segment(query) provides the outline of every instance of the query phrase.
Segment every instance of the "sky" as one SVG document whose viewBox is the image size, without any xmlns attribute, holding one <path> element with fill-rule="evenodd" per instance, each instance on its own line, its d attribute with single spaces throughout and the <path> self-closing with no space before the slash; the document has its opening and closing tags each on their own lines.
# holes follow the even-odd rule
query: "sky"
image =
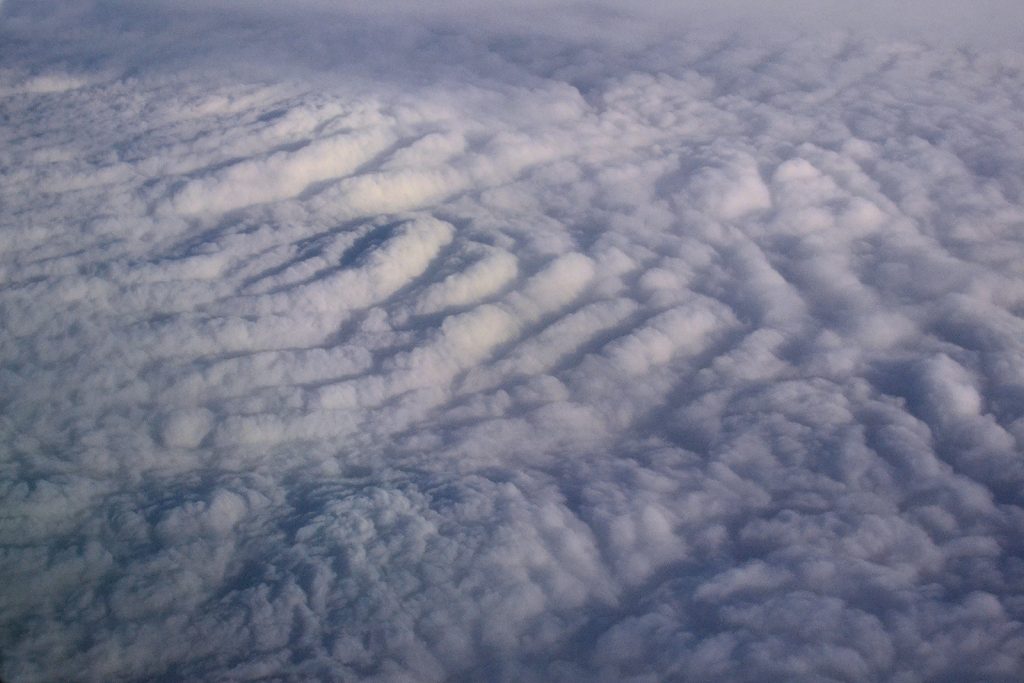
<svg viewBox="0 0 1024 683">
<path fill-rule="evenodd" d="M 0 676 L 5 682 L 80 681 L 1018 681 L 1024 678 L 1024 59 L 1024 5 L 1004 0 L 880 2 L 685 3 L 529 2 L 513 12 L 497 1 L 436 3 L 225 0 L 6 0 L 0 7 L 0 606 Z"/>
</svg>

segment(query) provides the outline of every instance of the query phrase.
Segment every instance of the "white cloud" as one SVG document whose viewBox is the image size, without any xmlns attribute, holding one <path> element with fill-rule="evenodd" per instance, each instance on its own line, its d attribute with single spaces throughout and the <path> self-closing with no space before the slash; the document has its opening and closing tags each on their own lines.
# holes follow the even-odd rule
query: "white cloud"
<svg viewBox="0 0 1024 683">
<path fill-rule="evenodd" d="M 245 160 L 213 174 L 212 178 L 189 181 L 174 197 L 173 204 L 175 211 L 187 214 L 209 211 L 222 212 L 254 204 L 294 197 L 314 184 L 336 177 L 346 176 L 384 150 L 395 141 L 385 131 L 373 130 L 363 134 L 342 135 L 314 141 L 296 151 L 273 152 L 264 158 Z"/>
<path fill-rule="evenodd" d="M 535 1 L 512 12 L 494 3 L 384 3 L 361 9 L 330 1 L 197 3 L 53 0 L 2 4 L 0 72 L 0 472 L 0 674 L 7 680 L 700 680 L 1019 680 L 1024 674 L 1023 529 L 1024 331 L 1021 57 L 1012 39 L 1023 27 L 1017 6 L 993 0 L 968 13 L 957 2 L 749 4 L 646 3 L 636 8 Z"/>
</svg>

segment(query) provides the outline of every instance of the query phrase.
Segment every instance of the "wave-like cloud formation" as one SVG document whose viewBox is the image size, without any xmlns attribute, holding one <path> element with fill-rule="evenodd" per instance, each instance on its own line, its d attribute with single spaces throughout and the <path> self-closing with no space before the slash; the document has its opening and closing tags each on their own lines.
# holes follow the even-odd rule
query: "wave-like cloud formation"
<svg viewBox="0 0 1024 683">
<path fill-rule="evenodd" d="M 623 34 L 594 30 L 595 8 L 573 37 L 560 10 L 536 29 L 470 13 L 445 26 L 403 5 L 359 16 L 327 3 L 269 4 L 5 3 L 0 33 L 0 104 L 5 122 L 0 150 L 0 669 L 6 681 L 84 680 L 1019 681 L 1024 675 L 1024 65 L 1020 54 L 827 34 L 806 38 L 714 32 L 698 23 L 670 38 L 622 15 Z M 59 28 L 66 41 L 41 42 Z"/>
</svg>

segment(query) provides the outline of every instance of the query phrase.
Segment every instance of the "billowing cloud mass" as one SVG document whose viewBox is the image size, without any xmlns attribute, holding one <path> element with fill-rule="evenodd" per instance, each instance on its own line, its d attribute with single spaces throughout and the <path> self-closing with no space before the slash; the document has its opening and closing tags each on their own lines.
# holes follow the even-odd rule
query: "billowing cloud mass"
<svg viewBox="0 0 1024 683">
<path fill-rule="evenodd" d="M 930 42 L 869 11 L 802 16 L 785 28 L 734 1 L 706 17 L 696 8 L 525 5 L 514 17 L 494 4 L 448 3 L 433 11 L 393 2 L 358 11 L 334 2 L 6 1 L 0 15 L 0 674 L 6 682 L 41 681 L 1024 681 L 1024 56 L 1004 41 L 1020 11 L 993 0 L 959 24 L 949 1 L 922 15 Z"/>
</svg>

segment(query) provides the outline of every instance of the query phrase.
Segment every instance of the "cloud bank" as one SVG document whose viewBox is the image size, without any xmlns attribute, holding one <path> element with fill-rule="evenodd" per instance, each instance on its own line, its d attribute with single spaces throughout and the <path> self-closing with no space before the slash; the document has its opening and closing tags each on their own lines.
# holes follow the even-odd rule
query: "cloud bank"
<svg viewBox="0 0 1024 683">
<path fill-rule="evenodd" d="M 642 681 L 1020 681 L 1024 662 L 1024 55 L 978 43 L 983 34 L 998 48 L 1019 10 L 993 2 L 955 27 L 952 4 L 932 5 L 930 41 L 911 40 L 912 3 L 883 27 L 880 6 L 813 15 L 801 4 L 786 28 L 735 2 L 712 16 L 650 4 L 635 11 L 533 4 L 513 21 L 491 5 L 449 3 L 428 12 L 398 2 L 359 12 L 338 3 L 140 2 L 5 2 L 0 18 L 0 494 L 0 670 L 5 680 Z"/>
</svg>

